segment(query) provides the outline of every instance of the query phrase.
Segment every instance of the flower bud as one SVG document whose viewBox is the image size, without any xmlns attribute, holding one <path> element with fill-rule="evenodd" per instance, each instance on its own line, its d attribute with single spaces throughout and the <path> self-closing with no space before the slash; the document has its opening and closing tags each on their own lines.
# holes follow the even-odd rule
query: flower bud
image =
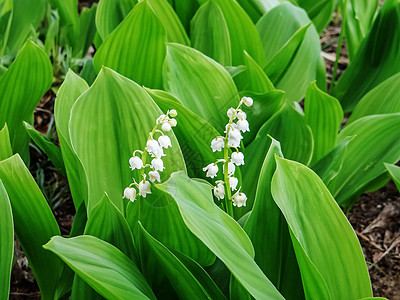
<svg viewBox="0 0 400 300">
<path fill-rule="evenodd" d="M 172 119 L 168 120 L 168 123 L 173 127 L 175 127 L 177 125 L 177 121 L 175 119 Z"/>
<path fill-rule="evenodd" d="M 244 97 L 241 99 L 244 104 L 249 107 L 253 105 L 253 99 L 250 97 Z"/>
<path fill-rule="evenodd" d="M 172 117 L 176 117 L 177 115 L 177 111 L 174 109 L 173 109 L 169 111 L 169 115 Z"/>
</svg>

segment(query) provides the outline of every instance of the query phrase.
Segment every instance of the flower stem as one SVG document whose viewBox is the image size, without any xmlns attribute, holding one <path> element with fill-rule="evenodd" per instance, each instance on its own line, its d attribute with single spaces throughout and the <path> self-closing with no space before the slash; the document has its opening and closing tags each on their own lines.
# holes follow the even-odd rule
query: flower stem
<svg viewBox="0 0 400 300">
<path fill-rule="evenodd" d="M 233 210 L 231 198 L 232 198 L 229 181 L 228 170 L 229 155 L 228 151 L 229 151 L 228 143 L 228 139 L 226 136 L 224 143 L 225 143 L 224 148 L 224 160 L 225 158 L 224 166 L 223 171 L 224 169 L 224 178 L 226 195 L 225 200 L 225 205 L 226 211 L 232 218 L 233 216 Z M 228 136 L 229 129 L 227 130 L 227 134 Z"/>
</svg>

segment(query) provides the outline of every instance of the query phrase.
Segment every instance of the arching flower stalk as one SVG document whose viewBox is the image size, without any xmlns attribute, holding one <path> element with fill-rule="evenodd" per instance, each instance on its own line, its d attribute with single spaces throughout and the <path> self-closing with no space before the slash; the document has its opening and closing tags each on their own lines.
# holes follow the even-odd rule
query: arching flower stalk
<svg viewBox="0 0 400 300">
<path fill-rule="evenodd" d="M 241 141 L 243 138 L 242 133 L 250 131 L 248 122 L 246 119 L 246 113 L 240 108 L 243 104 L 249 107 L 253 105 L 253 99 L 249 97 L 243 97 L 240 101 L 238 107 L 235 109 L 231 107 L 227 112 L 229 120 L 224 132 L 226 136 L 218 136 L 211 141 L 211 147 L 214 152 L 219 152 L 223 150 L 224 157 L 208 165 L 203 169 L 206 173 L 207 177 L 213 178 L 217 176 L 219 169 L 218 164 L 222 163 L 223 176 L 224 180 L 217 180 L 215 183 L 216 185 L 213 190 L 215 197 L 219 200 L 224 200 L 223 206 L 228 214 L 233 216 L 233 206 L 241 207 L 246 205 L 247 196 L 241 191 L 241 187 L 238 187 L 238 179 L 234 176 L 236 166 L 244 165 L 244 157 L 243 153 L 239 151 Z M 229 157 L 229 148 L 233 148 L 231 157 Z"/>
<path fill-rule="evenodd" d="M 137 183 L 136 178 L 133 178 L 133 182 L 124 190 L 124 198 L 126 198 L 133 202 L 136 200 L 137 194 L 145 199 L 148 194 L 151 194 L 151 183 L 160 182 L 160 172 L 163 172 L 164 168 L 164 163 L 162 158 L 165 157 L 164 150 L 172 146 L 170 138 L 163 132 L 168 132 L 177 125 L 177 121 L 173 118 L 177 116 L 176 110 L 172 109 L 163 114 L 156 120 L 156 124 L 152 131 L 150 132 L 146 143 L 146 147 L 142 150 L 135 150 L 132 156 L 129 160 L 129 165 L 132 171 L 136 169 L 140 170 L 140 178 Z M 159 138 L 155 138 L 157 134 Z"/>
</svg>

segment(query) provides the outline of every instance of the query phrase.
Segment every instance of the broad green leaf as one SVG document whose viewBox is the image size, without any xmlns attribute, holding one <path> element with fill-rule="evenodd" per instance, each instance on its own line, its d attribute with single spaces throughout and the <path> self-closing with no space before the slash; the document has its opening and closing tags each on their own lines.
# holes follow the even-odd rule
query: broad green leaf
<svg viewBox="0 0 400 300">
<path fill-rule="evenodd" d="M 249 56 L 247 52 L 244 52 L 246 70 L 240 74 L 234 79 L 240 91 L 244 91 L 244 90 L 262 94 L 263 93 L 267 93 L 275 90 L 275 89 L 271 81 L 262 68 Z"/>
<path fill-rule="evenodd" d="M 360 99 L 367 93 L 375 87 L 393 75 L 400 72 L 400 51 L 398 51 L 398 42 L 400 39 L 400 2 L 396 0 L 388 0 L 382 7 L 376 17 L 371 29 L 362 42 L 356 55 L 349 66 L 341 76 L 332 93 L 341 103 L 345 113 L 351 112 Z"/>
<path fill-rule="evenodd" d="M 271 67 L 267 65 L 264 69 L 276 88 L 285 91 L 288 97 L 291 101 L 300 101 L 304 96 L 309 83 L 316 79 L 316 72 L 320 56 L 320 47 L 319 36 L 312 24 L 307 30 L 306 25 L 311 22 L 304 10 L 286 2 L 274 8 L 262 17 L 256 25 L 260 35 L 264 49 L 266 61 L 272 63 Z M 274 70 L 273 74 L 281 74 L 274 79 L 269 74 Z M 296 45 L 299 41 L 301 42 L 296 52 L 292 52 Z M 279 63 L 274 68 L 276 58 Z M 301 39 L 305 31 L 306 30 L 305 37 Z M 269 72 L 267 68 L 272 68 Z"/>
<path fill-rule="evenodd" d="M 168 0 L 168 1 L 171 5 L 178 16 L 187 32 L 189 32 L 190 26 L 190 22 L 192 19 L 199 5 L 198 1 L 188 0 L 181 0 L 177 1 L 173 0 Z"/>
<path fill-rule="evenodd" d="M 12 55 L 18 51 L 24 43 L 30 34 L 38 27 L 44 16 L 47 4 L 47 0 L 39 0 L 35 1 L 27 0 L 13 0 L 13 14 L 11 22 L 7 45 L 5 53 Z"/>
<path fill-rule="evenodd" d="M 144 149 L 149 134 L 156 124 L 156 119 L 163 113 L 143 89 L 134 82 L 107 68 L 103 68 L 93 85 L 77 100 L 72 109 L 69 125 L 70 136 L 73 147 L 84 167 L 88 182 L 88 216 L 105 191 L 115 204 L 124 214 L 123 202 L 122 198 L 124 189 L 131 183 L 132 175 L 128 162 L 134 150 Z M 172 142 L 172 148 L 165 149 L 164 165 L 166 169 L 161 175 L 161 179 L 165 181 L 172 172 L 185 169 L 183 158 L 177 141 L 172 131 L 168 134 Z"/>
<path fill-rule="evenodd" d="M 278 299 L 283 299 L 283 298 L 257 265 L 254 260 L 254 250 L 250 240 L 238 223 L 214 204 L 211 191 L 212 186 L 205 182 L 190 179 L 182 172 L 173 173 L 170 179 L 166 182 L 157 186 L 171 195 L 175 201 L 186 225 L 197 237 L 205 243 L 207 247 L 217 255 L 224 263 L 240 283 L 250 292 L 253 297 L 261 299 L 269 298 Z"/>
<path fill-rule="evenodd" d="M 4 55 L 10 31 L 12 18 L 13 14 L 13 0 L 1 0 L 0 3 L 0 57 Z"/>
<path fill-rule="evenodd" d="M 314 142 L 314 150 L 311 164 L 315 163 L 328 153 L 335 146 L 337 133 L 338 134 L 343 117 L 343 112 L 338 100 L 320 90 L 315 82 L 310 84 L 307 90 L 304 105 L 305 118 L 312 131 Z"/>
<path fill-rule="evenodd" d="M 373 296 L 366 264 L 360 244 L 350 224 L 330 193 L 319 177 L 312 171 L 299 163 L 276 157 L 277 169 L 273 177 L 271 190 L 273 198 L 285 217 L 288 224 L 302 278 L 306 299 L 356 299 Z"/>
<path fill-rule="evenodd" d="M 318 33 L 321 34 L 329 23 L 331 21 L 336 2 L 335 0 L 321 0 L 317 1 L 313 0 L 296 0 L 298 5 L 304 9 L 307 13 L 309 17 L 312 21 L 316 28 Z M 357 2 L 362 2 L 361 0 Z"/>
<path fill-rule="evenodd" d="M 183 26 L 175 12 L 171 6 L 168 2 L 168 0 L 138 0 L 141 1 L 146 1 L 152 9 L 155 14 L 159 20 L 162 24 L 166 32 L 167 36 L 167 41 L 170 42 L 180 43 L 188 46 L 190 45 L 190 41 Z"/>
<path fill-rule="evenodd" d="M 282 47 L 267 63 L 266 67 L 264 68 L 266 73 L 272 81 L 278 83 L 281 77 L 285 75 L 285 70 L 289 67 L 292 62 L 294 57 L 302 44 L 307 33 L 311 25 L 311 22 L 299 28 L 291 37 Z"/>
<path fill-rule="evenodd" d="M 56 286 L 61 275 L 63 264 L 56 256 L 44 250 L 41 246 L 48 242 L 52 236 L 60 235 L 60 231 L 52 212 L 39 188 L 18 154 L 0 162 L 0 179 L 3 183 L 9 197 L 12 208 L 15 230 L 23 250 L 29 262 L 29 265 L 38 284 L 43 299 L 54 299 Z"/>
<path fill-rule="evenodd" d="M 294 253 L 287 225 L 285 220 L 279 208 L 275 203 L 271 194 L 271 180 L 276 168 L 275 156 L 282 157 L 279 141 L 272 140 L 271 145 L 263 163 L 258 181 L 254 204 L 246 223 L 243 228 L 251 239 L 255 250 L 255 261 L 265 274 L 284 296 L 289 299 L 299 299 L 304 298 L 302 288 L 300 275 L 298 267 L 295 261 Z M 293 259 L 294 264 L 290 261 L 290 257 Z"/>
<path fill-rule="evenodd" d="M 49 59 L 44 51 L 30 41 L 27 41 L 15 60 L 4 75 L 0 79 L 0 127 L 7 123 L 11 141 L 12 148 L 14 153 L 19 153 L 25 162 L 29 162 L 29 138 L 21 121 L 27 121 L 32 122 L 33 111 L 40 99 L 50 86 L 52 82 L 52 67 Z"/>
<path fill-rule="evenodd" d="M 365 116 L 377 114 L 394 113 L 400 112 L 400 73 L 397 73 L 380 84 L 367 93 L 358 103 L 355 107 L 353 112 L 350 116 L 346 124 L 347 126 L 354 121 Z"/>
<path fill-rule="evenodd" d="M 80 77 L 84 79 L 89 86 L 92 85 L 95 80 L 97 76 L 97 74 L 94 68 L 93 62 L 93 58 L 91 58 L 86 61 L 79 75 L 80 75 Z"/>
<path fill-rule="evenodd" d="M 201 265 L 206 266 L 213 264 L 215 260 L 215 256 L 186 226 L 179 211 L 179 208 L 171 196 L 165 192 L 156 188 L 152 188 L 152 194 L 147 195 L 147 197 L 128 204 L 127 209 L 127 220 L 134 234 L 135 239 L 138 240 L 140 235 L 140 230 L 138 224 L 138 220 L 142 224 L 151 235 L 171 250 L 178 251 L 190 257 Z M 160 277 L 156 267 L 151 266 L 156 263 L 154 256 L 149 256 L 146 265 L 148 275 L 158 282 Z"/>
<path fill-rule="evenodd" d="M 53 237 L 43 248 L 51 251 L 57 255 L 83 279 L 105 298 L 110 299 L 155 299 L 153 292 L 135 264 L 118 249 L 110 244 L 92 236 L 80 236 L 72 238 Z"/>
<path fill-rule="evenodd" d="M 70 70 L 67 74 L 63 83 L 59 89 L 57 95 L 54 108 L 55 121 L 63 159 L 65 166 L 69 184 L 76 211 L 80 207 L 81 203 L 87 203 L 88 195 L 86 177 L 82 164 L 79 160 L 72 147 L 71 140 L 70 142 L 69 123 L 71 110 L 73 105 L 80 95 L 89 88 L 86 82 Z"/>
<path fill-rule="evenodd" d="M 385 164 L 386 169 L 388 170 L 399 191 L 400 191 L 400 167 L 393 164 Z"/>
<path fill-rule="evenodd" d="M 146 90 L 157 104 L 163 111 L 167 111 L 169 109 L 176 109 L 178 113 L 176 118 L 178 125 L 174 130 L 180 145 L 185 161 L 189 177 L 205 178 L 206 173 L 201 169 L 212 161 L 216 161 L 217 157 L 216 153 L 212 151 L 210 146 L 212 141 L 215 137 L 220 135 L 214 127 L 184 106 L 176 98 L 175 101 L 170 99 L 171 95 L 166 92 L 157 90 Z"/>
<path fill-rule="evenodd" d="M 354 137 L 349 143 L 345 155 L 342 168 L 337 175 L 327 186 L 339 204 L 347 208 L 351 207 L 354 202 L 357 198 L 364 190 L 368 183 L 384 173 L 386 169 L 383 163 L 396 163 L 400 158 L 400 112 L 394 114 L 376 115 L 364 117 L 359 119 L 343 129 L 338 136 L 337 141 L 337 145 L 347 138 Z"/>
<path fill-rule="evenodd" d="M 224 66 L 232 66 L 232 57 L 229 31 L 221 9 L 214 1 L 208 1 L 200 7 L 196 13 L 191 23 L 191 35 L 192 47 L 196 49 Z"/>
<path fill-rule="evenodd" d="M 97 6 L 98 5 L 94 4 L 89 8 L 85 7 L 81 9 L 79 23 L 79 42 L 76 46 L 73 52 L 75 56 L 81 57 L 85 57 L 87 53 L 89 48 L 93 43 L 96 32 L 95 18 L 96 14 Z"/>
<path fill-rule="evenodd" d="M 239 100 L 238 93 L 234 83 L 228 72 L 219 64 L 196 50 L 188 47 L 177 44 L 168 44 L 166 58 L 163 70 L 163 79 L 165 89 L 170 92 L 180 100 L 182 104 L 201 117 L 215 127 L 219 132 L 223 132 L 226 124 L 226 111 L 231 107 L 237 107 Z"/>
<path fill-rule="evenodd" d="M 133 237 L 131 231 L 127 222 L 120 212 L 107 196 L 108 195 L 104 195 L 98 204 L 94 208 L 87 222 L 84 233 L 86 235 L 90 235 L 99 238 L 104 241 L 107 242 L 121 250 L 129 259 L 135 262 L 135 251 Z M 97 294 L 93 289 L 77 276 L 75 276 L 71 295 L 72 299 L 95 299 Z"/>
<path fill-rule="evenodd" d="M 251 19 L 252 19 L 253 23 L 256 23 L 260 18 L 263 14 L 263 12 L 258 9 L 258 8 L 253 5 L 255 4 L 251 2 L 253 1 L 243 0 L 239 0 L 237 1 L 240 5 L 246 12 Z"/>
<path fill-rule="evenodd" d="M 10 138 L 8 128 L 6 123 L 3 128 L 0 131 L 0 161 L 4 160 L 12 156 L 13 154 L 11 146 Z"/>
<path fill-rule="evenodd" d="M 144 239 L 142 239 L 150 250 L 151 254 L 155 256 L 160 265 L 160 269 L 167 277 L 178 296 L 182 299 L 225 299 L 224 295 L 220 292 L 216 286 L 215 287 L 216 294 L 210 294 L 184 264 L 177 256 L 161 243 L 153 237 L 140 225 L 141 233 Z M 219 295 L 219 298 L 214 297 Z M 211 278 L 208 279 L 212 282 Z"/>
<path fill-rule="evenodd" d="M 146 0 L 137 4 L 122 22 L 103 42 L 94 57 L 94 67 L 98 73 L 103 66 L 108 67 L 129 78 L 142 85 L 152 88 L 160 88 L 162 85 L 162 76 L 161 72 L 166 50 L 166 33 L 162 24 L 154 13 Z"/>
<path fill-rule="evenodd" d="M 248 108 L 243 106 L 243 108 L 247 115 L 247 119 L 249 123 L 250 131 L 243 135 L 244 137 L 243 141 L 246 147 L 255 138 L 260 128 L 276 113 L 282 108 L 285 103 L 285 93 L 278 90 L 274 90 L 266 93 L 255 93 L 244 91 L 241 94 L 244 96 L 248 96 L 252 98 L 254 102 L 252 106 Z"/>
<path fill-rule="evenodd" d="M 47 155 L 49 159 L 60 172 L 65 176 L 65 167 L 60 148 L 56 145 L 48 138 L 35 129 L 28 123 L 24 121 L 24 125 L 30 137 L 41 150 Z"/>
<path fill-rule="evenodd" d="M 261 67 L 265 64 L 265 58 L 263 52 L 263 47 L 257 30 L 251 19 L 237 2 L 233 0 L 211 0 L 219 6 L 224 16 L 228 28 L 232 54 L 232 65 L 236 66 L 244 64 L 244 58 L 242 54 L 244 49 Z"/>
<path fill-rule="evenodd" d="M 98 5 L 96 13 L 95 21 L 97 30 L 102 40 L 105 40 L 108 35 L 118 26 L 129 13 L 138 1 L 136 0 L 101 0 Z"/>
<path fill-rule="evenodd" d="M 0 178 L 0 209 L 2 216 L 0 219 L 0 295 L 2 299 L 8 299 L 10 286 L 12 264 L 13 260 L 14 244 L 14 227 L 13 220 L 12 211 L 9 197 Z"/>
<path fill-rule="evenodd" d="M 235 216 L 241 216 L 251 209 L 255 199 L 256 187 L 254 183 L 258 181 L 261 168 L 266 156 L 271 143 L 270 136 L 281 142 L 282 151 L 284 156 L 307 164 L 311 159 L 313 151 L 313 139 L 311 130 L 306 123 L 304 116 L 299 113 L 292 107 L 289 104 L 285 103 L 261 128 L 258 132 L 256 138 L 247 146 L 244 154 L 247 159 L 242 169 L 243 179 L 243 190 L 246 194 L 248 198 L 246 207 L 238 212 L 237 210 Z"/>
<path fill-rule="evenodd" d="M 343 28 L 346 41 L 346 46 L 348 53 L 349 59 L 353 60 L 356 56 L 357 51 L 365 36 L 366 36 L 372 25 L 375 14 L 379 4 L 379 0 L 370 0 L 366 1 L 354 0 L 347 0 L 347 6 L 344 12 L 346 20 Z"/>
</svg>

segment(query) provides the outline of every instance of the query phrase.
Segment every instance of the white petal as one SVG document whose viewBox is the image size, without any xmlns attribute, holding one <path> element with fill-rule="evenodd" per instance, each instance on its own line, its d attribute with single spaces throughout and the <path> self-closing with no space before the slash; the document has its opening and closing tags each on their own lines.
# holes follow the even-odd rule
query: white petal
<svg viewBox="0 0 400 300">
<path fill-rule="evenodd" d="M 233 152 L 231 156 L 231 161 L 237 165 L 237 166 L 244 165 L 244 156 L 242 152 Z"/>
<path fill-rule="evenodd" d="M 172 127 L 171 126 L 168 122 L 166 122 L 162 124 L 161 129 L 166 132 L 169 132 L 170 131 Z"/>
<path fill-rule="evenodd" d="M 229 180 L 229 184 L 232 191 L 236 190 L 238 182 L 238 179 L 235 177 L 230 177 Z"/>
</svg>

